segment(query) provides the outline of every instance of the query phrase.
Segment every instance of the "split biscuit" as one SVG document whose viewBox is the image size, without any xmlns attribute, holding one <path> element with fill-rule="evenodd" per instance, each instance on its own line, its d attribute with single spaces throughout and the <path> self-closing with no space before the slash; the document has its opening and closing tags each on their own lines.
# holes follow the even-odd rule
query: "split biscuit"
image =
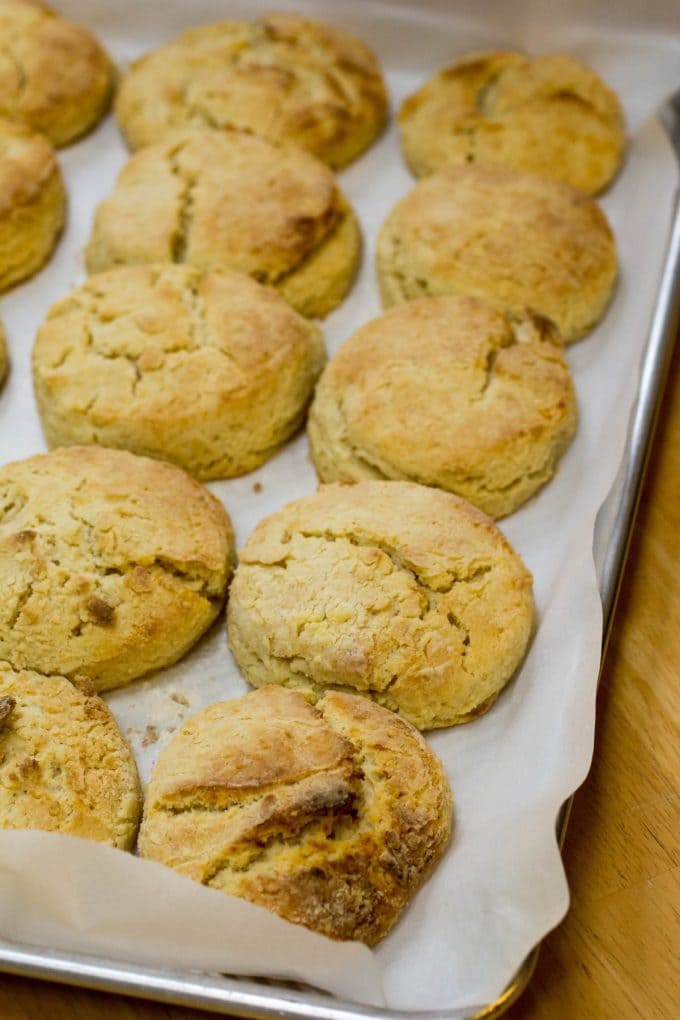
<svg viewBox="0 0 680 1020">
<path fill-rule="evenodd" d="M 34 274 L 48 259 L 64 224 L 66 204 L 66 195 L 56 154 L 48 140 L 19 124 L 0 118 L 0 292 Z"/>
<path fill-rule="evenodd" d="M 354 482 L 373 478 L 406 479 L 456 492 L 494 518 L 510 514 L 550 479 L 576 428 L 576 397 L 561 341 L 552 323 L 531 314 L 510 318 L 472 297 L 425 298 L 397 306 L 360 328 L 340 349 L 326 369 L 317 388 L 308 427 L 313 459 L 321 481 Z"/>
<path fill-rule="evenodd" d="M 224 21 L 191 28 L 171 42 L 136 61 L 120 87 L 116 103 L 118 122 L 129 146 L 134 149 L 162 141 L 172 130 L 212 127 L 222 129 L 241 128 L 275 141 L 294 141 L 334 168 L 345 166 L 372 143 L 384 125 L 387 114 L 387 94 L 380 67 L 373 53 L 363 42 L 339 28 L 292 14 L 274 13 L 254 22 Z"/>
<path fill-rule="evenodd" d="M 0 829 L 39 829 L 95 840 L 123 850 L 130 850 L 134 843 L 142 807 L 142 796 L 134 758 L 110 710 L 86 683 L 15 669 L 0 661 Z"/>
<path fill-rule="evenodd" d="M 227 620 L 230 647 L 248 682 L 258 687 L 271 683 L 312 690 L 319 696 L 328 688 L 366 695 L 423 730 L 466 722 L 489 708 L 524 656 L 533 629 L 534 611 L 531 575 L 493 522 L 475 507 L 453 494 L 404 481 L 366 481 L 351 485 L 326 484 L 313 495 L 293 502 L 258 524 L 242 551 L 231 588 Z"/>
<path fill-rule="evenodd" d="M 202 271 L 188 266 L 160 264 L 124 267 L 94 276 L 51 308 L 33 349 L 33 375 L 37 402 L 49 447 L 89 443 L 121 448 L 175 463 L 204 480 L 244 474 L 262 464 L 300 427 L 325 355 L 320 329 L 293 311 L 278 294 L 244 275 L 227 270 Z"/>
<path fill-rule="evenodd" d="M 469 54 L 434 76 L 405 101 L 398 116 L 402 148 L 407 164 L 418 177 L 449 166 L 480 162 L 497 164 L 555 178 L 591 194 L 604 189 L 618 171 L 625 152 L 626 140 L 624 119 L 618 97 L 594 71 L 572 57 L 562 54 L 548 54 L 531 59 L 517 52 L 495 51 Z"/>
<path fill-rule="evenodd" d="M 322 317 L 343 300 L 355 276 L 361 253 L 361 237 L 357 219 L 338 187 L 333 172 L 300 147 L 272 142 L 240 131 L 203 130 L 143 149 L 134 155 L 120 173 L 113 194 L 99 206 L 86 256 L 88 272 L 99 272 L 122 264 L 164 262 L 188 263 L 201 269 L 225 268 L 240 271 L 274 287 L 301 315 Z"/>
<path fill-rule="evenodd" d="M 448 168 L 421 180 L 392 210 L 380 230 L 377 247 L 377 271 L 384 306 L 428 296 L 467 295 L 486 300 L 502 311 L 520 316 L 526 308 L 553 321 L 566 343 L 588 334 L 604 315 L 614 288 L 618 265 L 614 236 L 603 212 L 592 198 L 559 181 L 498 166 L 480 164 Z"/>
<path fill-rule="evenodd" d="M 123 452 L 92 446 L 65 448 L 5 465 L 0 471 L 0 656 L 15 668 L 66 676 L 86 675 L 99 691 L 127 684 L 139 676 L 176 662 L 209 626 L 222 607 L 233 560 L 233 536 L 228 515 L 219 501 L 178 467 Z"/>
<path fill-rule="evenodd" d="M 336 939 L 355 939 L 373 945 L 389 931 L 406 905 L 442 855 L 451 833 L 452 797 L 442 765 L 417 731 L 402 719 L 363 698 L 331 690 L 313 706 L 301 694 L 273 685 L 235 700 L 213 704 L 186 722 L 162 753 L 150 780 L 139 841 L 140 855 L 158 861 L 210 887 L 261 905 L 289 920 Z"/>
<path fill-rule="evenodd" d="M 0 0 L 0 115 L 22 123 L 46 136 L 57 148 L 66 145 L 87 132 L 99 121 L 109 107 L 115 82 L 115 69 L 103 48 L 85 28 L 59 17 L 45 5 L 24 0 Z"/>
</svg>

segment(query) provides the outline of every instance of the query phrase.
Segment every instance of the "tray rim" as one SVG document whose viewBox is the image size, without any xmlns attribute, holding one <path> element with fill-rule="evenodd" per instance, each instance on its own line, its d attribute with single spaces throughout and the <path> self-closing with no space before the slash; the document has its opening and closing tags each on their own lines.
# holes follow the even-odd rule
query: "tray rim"
<svg viewBox="0 0 680 1020">
<path fill-rule="evenodd" d="M 279 982 L 140 966 L 86 954 L 61 951 L 0 939 L 0 972 L 96 990 L 257 1020 L 288 1017 L 326 1020 L 496 1020 L 522 995 L 535 970 L 542 940 L 531 950 L 499 997 L 479 1010 L 463 1014 L 459 1007 L 441 1010 L 406 1011 L 344 1003 L 316 990 Z M 600 511 L 613 502 L 615 507 L 601 559 L 596 565 L 603 610 L 602 665 L 610 636 L 620 586 L 675 341 L 680 341 L 680 185 L 678 181 L 654 312 L 641 362 L 635 403 L 632 409 L 620 473 Z M 680 88 L 661 109 L 659 117 L 680 163 Z M 556 823 L 556 837 L 561 851 L 576 790 L 562 805 Z M 258 990 L 276 987 L 276 994 Z"/>
<path fill-rule="evenodd" d="M 83 954 L 60 952 L 0 939 L 0 972 L 116 993 L 260 1020 L 271 1017 L 299 1017 L 317 1020 L 399 1020 L 416 1017 L 420 1020 L 453 1020 L 461 1017 L 460 1009 L 410 1012 L 345 1004 L 329 998 L 326 1007 L 316 991 L 312 1000 L 307 992 L 276 994 L 243 989 L 243 979 L 134 966 Z M 603 606 L 603 658 L 606 649 L 645 471 L 671 357 L 680 324 L 680 190 L 678 186 L 666 258 L 657 297 L 657 302 L 641 367 L 636 404 L 632 413 L 623 461 L 625 468 L 616 512 L 599 573 L 599 585 Z M 541 942 L 531 951 L 499 998 L 476 1012 L 467 1014 L 466 1020 L 493 1020 L 503 1014 L 521 995 L 533 975 Z M 680 97 L 672 111 L 663 121 L 680 157 Z M 574 795 L 561 808 L 556 826 L 559 845 L 563 845 Z"/>
</svg>

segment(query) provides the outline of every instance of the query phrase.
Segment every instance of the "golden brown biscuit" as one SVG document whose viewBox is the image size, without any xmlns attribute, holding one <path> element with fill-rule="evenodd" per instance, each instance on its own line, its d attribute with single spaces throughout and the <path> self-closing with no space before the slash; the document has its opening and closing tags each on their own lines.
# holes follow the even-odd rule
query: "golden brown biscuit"
<svg viewBox="0 0 680 1020">
<path fill-rule="evenodd" d="M 424 730 L 467 721 L 488 709 L 523 658 L 532 631 L 534 614 L 531 575 L 492 521 L 467 502 L 451 494 L 403 481 L 367 481 L 352 485 L 327 485 L 311 496 L 296 501 L 258 524 L 242 551 L 231 588 L 228 612 L 228 640 L 238 664 L 254 687 L 272 683 L 314 690 L 319 696 L 328 687 L 366 695 Z"/>
<path fill-rule="evenodd" d="M 593 199 L 561 182 L 496 166 L 482 164 L 448 168 L 422 180 L 396 204 L 381 228 L 377 248 L 377 269 L 383 302 L 387 306 L 420 297 L 467 294 L 487 301 L 502 311 L 520 316 L 526 308 L 554 321 L 566 343 L 578 339 L 591 330 L 602 317 L 610 300 L 617 274 L 617 258 L 614 238 L 606 217 Z"/>
<path fill-rule="evenodd" d="M 412 726 L 364 698 L 330 691 L 312 707 L 301 693 L 270 686 L 237 699 L 211 705 L 187 721 L 160 756 L 149 785 L 139 844 L 141 856 L 155 859 L 208 886 L 264 906 L 287 919 L 337 939 L 356 939 L 372 945 L 386 934 L 443 853 L 451 831 L 452 795 L 441 763 Z"/>
<path fill-rule="evenodd" d="M 271 456 L 301 425 L 325 356 L 320 329 L 293 311 L 276 293 L 244 275 L 227 270 L 201 271 L 185 265 L 128 266 L 96 275 L 51 308 L 33 349 L 33 375 L 38 406 L 49 446 L 95 443 L 175 462 L 201 480 L 239 475 L 254 469 Z"/>
<path fill-rule="evenodd" d="M 115 79 L 115 70 L 106 52 L 85 28 L 59 17 L 45 5 L 24 0 L 0 0 L 0 115 L 22 123 L 46 136 L 58 147 L 68 144 L 92 128 L 108 109 Z"/>
<path fill-rule="evenodd" d="M 142 807 L 141 791 L 134 758 L 109 709 L 87 684 L 70 681 L 60 676 L 43 676 L 27 670 L 17 671 L 0 661 L 0 829 L 41 829 L 99 841 L 121 849 L 130 849 L 134 843 Z"/>
<path fill-rule="evenodd" d="M 47 260 L 61 231 L 65 219 L 66 196 L 59 167 L 54 150 L 46 139 L 21 125 L 0 118 L 0 292 L 34 274 Z"/>
<path fill-rule="evenodd" d="M 5 465 L 0 472 L 0 658 L 14 667 L 70 677 L 85 674 L 99 691 L 115 687 L 177 661 L 212 622 L 222 606 L 233 557 L 233 536 L 228 515 L 219 501 L 177 467 L 127 453 L 92 446 L 62 449 Z"/>
<path fill-rule="evenodd" d="M 9 366 L 9 359 L 4 330 L 1 322 L 0 324 L 0 387 L 2 387 L 8 372 Z"/>
<path fill-rule="evenodd" d="M 556 178 L 591 194 L 605 188 L 617 171 L 624 155 L 626 141 L 623 115 L 617 97 L 595 72 L 570 56 L 550 54 L 531 59 L 515 52 L 471 53 L 431 78 L 403 104 L 399 116 L 402 147 L 407 164 L 418 177 L 449 166 L 477 162 L 498 164 Z"/>
<path fill-rule="evenodd" d="M 291 14 L 274 13 L 256 22 L 224 21 L 188 29 L 175 40 L 137 60 L 121 85 L 116 104 L 117 119 L 129 146 L 134 149 L 161 141 L 172 131 L 178 128 L 243 128 L 275 141 L 294 141 L 334 168 L 344 166 L 370 145 L 381 130 L 387 116 L 387 95 L 380 68 L 374 54 L 359 40 L 336 27 Z"/>
<path fill-rule="evenodd" d="M 559 335 L 549 321 L 530 315 L 507 317 L 472 297 L 427 298 L 399 305 L 358 330 L 342 347 L 327 367 L 318 386 L 310 414 L 308 430 L 314 462 L 321 481 L 351 482 L 374 478 L 406 479 L 456 492 L 495 518 L 510 514 L 553 476 L 558 460 L 572 438 L 576 425 L 576 402 L 572 380 Z"/>
<path fill-rule="evenodd" d="M 238 131 L 222 132 L 204 130 L 144 149 L 132 157 L 120 173 L 113 194 L 99 206 L 86 256 L 88 271 L 97 272 L 123 264 L 167 261 L 190 264 L 202 269 L 226 268 L 240 271 L 274 287 L 303 315 L 323 316 L 343 299 L 353 280 L 360 259 L 361 240 L 357 219 L 339 189 L 332 171 L 298 146 L 282 145 Z"/>
</svg>

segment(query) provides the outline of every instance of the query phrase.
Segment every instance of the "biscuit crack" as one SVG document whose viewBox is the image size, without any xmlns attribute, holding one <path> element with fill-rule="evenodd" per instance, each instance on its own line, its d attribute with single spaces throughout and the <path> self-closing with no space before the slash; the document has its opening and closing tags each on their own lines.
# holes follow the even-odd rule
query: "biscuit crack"
<svg viewBox="0 0 680 1020">
<path fill-rule="evenodd" d="M 347 532 L 343 531 L 333 532 L 329 530 L 319 531 L 300 530 L 297 534 L 304 538 L 320 539 L 328 542 L 345 541 L 357 548 L 376 548 L 386 555 L 392 562 L 396 568 L 410 576 L 418 587 L 435 595 L 449 594 L 456 585 L 476 582 L 495 568 L 492 562 L 478 563 L 462 573 L 445 572 L 446 581 L 429 584 L 414 565 L 406 563 L 393 546 L 368 532 Z"/>
<path fill-rule="evenodd" d="M 20 617 L 26 604 L 32 596 L 34 587 L 33 582 L 29 581 L 19 595 L 10 616 L 7 621 L 6 625 L 9 630 L 13 630 L 17 625 Z"/>
<path fill-rule="evenodd" d="M 181 184 L 177 214 L 177 223 L 171 243 L 171 258 L 174 263 L 182 264 L 186 262 L 191 227 L 193 220 L 193 210 L 195 190 L 198 182 L 194 176 L 189 175 L 182 170 L 179 159 L 182 147 L 181 145 L 170 152 L 168 164 L 171 173 Z"/>
</svg>

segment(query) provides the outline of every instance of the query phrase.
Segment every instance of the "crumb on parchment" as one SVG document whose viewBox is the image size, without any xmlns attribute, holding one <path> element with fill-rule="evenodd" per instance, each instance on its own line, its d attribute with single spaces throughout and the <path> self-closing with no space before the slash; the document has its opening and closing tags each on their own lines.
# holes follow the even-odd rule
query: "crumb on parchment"
<svg viewBox="0 0 680 1020">
<path fill-rule="evenodd" d="M 144 748 L 158 741 L 159 735 L 157 727 L 152 725 L 147 725 L 141 743 Z"/>
</svg>

